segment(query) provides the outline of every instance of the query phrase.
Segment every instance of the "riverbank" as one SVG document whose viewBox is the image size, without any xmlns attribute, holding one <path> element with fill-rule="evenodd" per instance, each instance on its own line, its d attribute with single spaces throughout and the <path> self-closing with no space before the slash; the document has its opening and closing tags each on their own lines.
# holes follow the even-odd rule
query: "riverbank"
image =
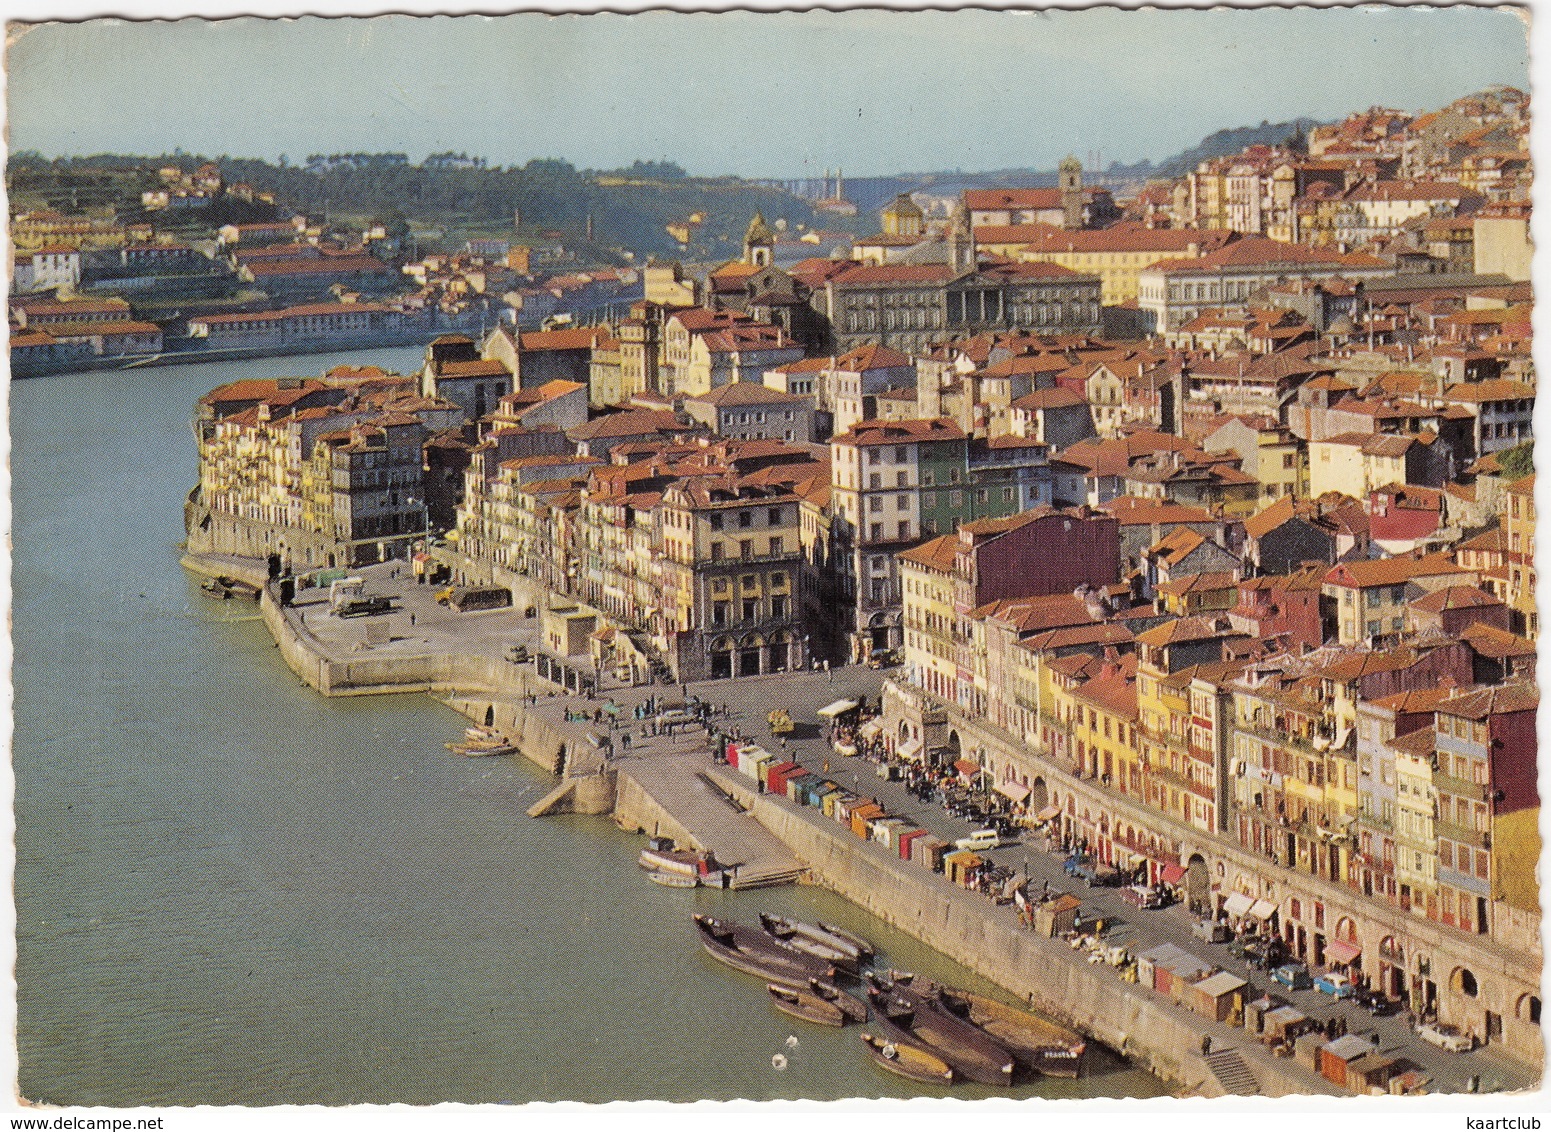
<svg viewBox="0 0 1551 1132">
<path fill-rule="evenodd" d="M 12 377 L 20 379 L 45 377 L 72 373 L 130 370 L 204 363 L 234 362 L 303 355 L 424 346 L 440 334 L 455 333 L 476 334 L 476 328 L 447 327 L 434 329 L 420 329 L 410 332 L 356 336 L 345 340 L 307 340 L 277 346 L 195 348 L 165 351 L 153 355 L 73 358 L 53 364 L 12 361 Z"/>
<path fill-rule="evenodd" d="M 524 666 L 516 666 L 467 646 L 468 635 L 430 647 L 437 629 L 416 618 L 417 639 L 392 641 L 396 654 L 377 656 L 310 631 L 305 609 L 281 609 L 267 589 L 261 600 L 266 624 L 292 670 L 308 685 L 329 696 L 421 691 L 438 696 L 465 715 L 512 738 L 523 755 L 562 781 L 529 812 L 608 813 L 624 828 L 667 833 L 685 842 L 714 850 L 731 864 L 751 853 L 739 848 L 740 833 L 707 836 L 688 789 L 677 791 L 643 785 L 665 777 L 645 771 L 655 758 L 682 762 L 680 777 L 714 787 L 700 803 L 724 806 L 729 798 L 744 814 L 726 813 L 731 822 L 758 823 L 741 834 L 773 837 L 814 883 L 830 889 L 1053 1017 L 1090 1035 L 1165 1080 L 1181 1095 L 1223 1096 L 1222 1053 L 1237 1047 L 1231 1065 L 1249 1068 L 1256 1093 L 1275 1096 L 1338 1092 L 1321 1077 L 1286 1059 L 1275 1059 L 1238 1029 L 1203 1024 L 1204 1019 L 1091 964 L 1061 941 L 1040 940 L 982 897 L 896 860 L 792 805 L 758 794 L 691 743 L 638 744 L 616 763 L 602 753 L 613 727 L 603 724 L 595 708 L 583 724 L 574 698 L 555 695 Z M 231 559 L 185 559 L 192 571 L 250 579 Z M 1218 1050 L 1216 1067 L 1201 1055 L 1202 1038 L 1211 1034 Z"/>
</svg>

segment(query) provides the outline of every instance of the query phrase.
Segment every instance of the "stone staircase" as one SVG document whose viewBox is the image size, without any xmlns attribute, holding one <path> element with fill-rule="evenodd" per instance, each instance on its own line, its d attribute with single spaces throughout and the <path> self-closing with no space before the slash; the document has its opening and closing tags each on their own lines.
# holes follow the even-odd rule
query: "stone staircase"
<svg viewBox="0 0 1551 1132">
<path fill-rule="evenodd" d="M 1205 1060 L 1226 1093 L 1230 1095 L 1260 1095 L 1261 1091 L 1259 1084 L 1252 1071 L 1235 1049 L 1217 1049 L 1207 1054 Z"/>
</svg>

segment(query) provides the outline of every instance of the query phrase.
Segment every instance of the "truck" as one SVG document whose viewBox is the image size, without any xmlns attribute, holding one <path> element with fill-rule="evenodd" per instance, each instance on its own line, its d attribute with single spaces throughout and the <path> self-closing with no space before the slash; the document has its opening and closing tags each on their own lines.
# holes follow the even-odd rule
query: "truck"
<svg viewBox="0 0 1551 1132">
<path fill-rule="evenodd" d="M 391 598 L 381 596 L 347 598 L 335 607 L 336 616 L 342 618 L 373 615 L 390 612 L 392 608 Z"/>
<path fill-rule="evenodd" d="M 364 597 L 365 579 L 359 576 L 349 576 L 340 578 L 336 578 L 329 582 L 329 603 L 331 611 L 338 614 L 345 603 Z"/>
<path fill-rule="evenodd" d="M 448 597 L 446 602 L 447 606 L 457 612 L 463 612 L 510 607 L 512 598 L 510 590 L 504 587 L 484 587 L 468 586 L 455 589 Z"/>
</svg>

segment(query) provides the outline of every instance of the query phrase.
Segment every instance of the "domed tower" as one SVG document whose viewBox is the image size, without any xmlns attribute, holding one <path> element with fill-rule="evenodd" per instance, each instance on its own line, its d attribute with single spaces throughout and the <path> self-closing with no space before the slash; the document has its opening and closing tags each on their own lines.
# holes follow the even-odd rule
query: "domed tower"
<svg viewBox="0 0 1551 1132">
<path fill-rule="evenodd" d="M 924 212 L 912 199 L 908 193 L 900 193 L 881 213 L 882 229 L 884 234 L 894 236 L 917 237 L 922 235 L 924 224 Z"/>
<path fill-rule="evenodd" d="M 1063 214 L 1062 226 L 1064 230 L 1077 230 L 1083 228 L 1083 190 L 1081 161 L 1070 155 L 1059 164 L 1059 185 L 1061 205 Z"/>
<path fill-rule="evenodd" d="M 756 212 L 747 229 L 743 245 L 743 263 L 760 267 L 767 267 L 772 264 L 775 235 L 767 225 L 761 213 Z"/>
</svg>

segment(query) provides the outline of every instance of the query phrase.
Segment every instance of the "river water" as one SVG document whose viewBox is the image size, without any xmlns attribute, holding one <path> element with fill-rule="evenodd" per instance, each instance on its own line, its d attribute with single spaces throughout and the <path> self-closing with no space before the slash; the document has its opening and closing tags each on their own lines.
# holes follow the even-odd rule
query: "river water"
<svg viewBox="0 0 1551 1132">
<path fill-rule="evenodd" d="M 178 566 L 183 500 L 197 478 L 190 419 L 196 396 L 227 380 L 317 373 L 344 359 L 410 371 L 419 352 L 402 349 L 30 379 L 12 384 L 18 1050 L 22 1097 L 55 1104 L 125 1106 L 834 1098 L 920 1095 L 922 1090 L 874 1068 L 854 1032 L 811 1027 L 772 1012 L 758 983 L 712 963 L 693 939 L 693 909 L 751 921 L 759 908 L 837 922 L 874 940 L 892 963 L 986 990 L 987 984 L 835 896 L 811 887 L 740 893 L 670 890 L 647 883 L 633 863 L 641 842 L 601 818 L 524 816 L 550 780 L 522 760 L 454 758 L 443 748 L 467 722 L 423 695 L 323 700 L 286 670 L 250 604 L 208 600 Z M 1085 1081 L 1037 1081 L 1013 1091 L 1022 1096 L 1155 1096 L 1164 1085 L 1136 1070 L 1106 1061 Z M 964 1100 L 996 1093 L 977 1085 L 951 1090 Z"/>
</svg>

